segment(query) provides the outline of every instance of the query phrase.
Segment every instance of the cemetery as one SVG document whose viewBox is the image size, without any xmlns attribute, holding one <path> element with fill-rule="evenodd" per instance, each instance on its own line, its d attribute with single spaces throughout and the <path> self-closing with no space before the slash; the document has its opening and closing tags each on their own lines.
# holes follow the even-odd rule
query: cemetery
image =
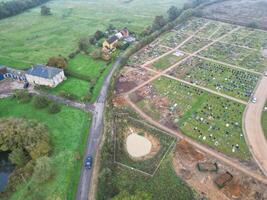
<svg viewBox="0 0 267 200">
<path fill-rule="evenodd" d="M 210 94 L 201 90 L 165 77 L 162 77 L 140 89 L 134 94 L 131 95 L 131 99 L 147 114 L 154 119 L 166 126 L 170 128 L 178 130 L 177 126 L 184 134 L 197 140 L 226 154 L 237 158 L 246 160 L 250 158 L 250 154 L 245 142 L 245 141 L 242 131 L 242 114 L 245 108 L 245 106 L 215 95 Z"/>
<path fill-rule="evenodd" d="M 187 35 L 191 35 L 193 34 L 204 26 L 208 21 L 208 20 L 201 18 L 192 18 L 192 19 L 187 21 L 181 25 L 176 26 L 174 29 L 180 33 L 186 34 Z"/>
<path fill-rule="evenodd" d="M 206 37 L 210 36 L 219 28 L 220 24 L 219 22 L 214 21 L 210 21 L 209 24 L 208 24 L 196 34 L 197 37 L 208 38 Z"/>
<path fill-rule="evenodd" d="M 224 65 L 202 59 L 197 57 L 193 57 L 185 61 L 180 65 L 171 70 L 168 74 L 197 85 L 203 86 L 208 88 L 239 99 L 243 100 L 248 101 L 260 77 L 260 75 L 241 70 L 234 68 L 228 67 Z"/>
<path fill-rule="evenodd" d="M 223 39 L 225 40 L 222 41 L 229 43 L 256 49 L 260 50 L 262 49 L 266 49 L 267 47 L 267 33 L 266 31 L 250 29 L 248 28 L 242 28 L 237 32 L 235 32 Z"/>
<path fill-rule="evenodd" d="M 189 37 L 188 35 L 181 33 L 177 33 L 176 31 L 172 31 L 170 32 L 169 32 L 159 38 L 160 42 L 160 44 L 171 48 L 175 48 L 176 47 Z"/>
<path fill-rule="evenodd" d="M 193 53 L 197 51 L 205 46 L 211 42 L 210 40 L 204 38 L 194 37 L 187 42 L 180 48 L 181 50 L 189 53 Z"/>
<path fill-rule="evenodd" d="M 237 28 L 237 26 L 230 24 L 220 23 L 220 25 L 216 31 L 216 32 L 213 33 L 210 38 L 213 39 L 217 39 L 223 36 L 234 29 L 235 28 Z"/>
<path fill-rule="evenodd" d="M 165 47 L 159 45 L 158 42 L 156 42 L 148 45 L 137 53 L 130 58 L 128 62 L 129 65 L 142 65 L 149 61 L 154 59 L 169 51 L 169 49 Z"/>
<path fill-rule="evenodd" d="M 212 59 L 224 62 L 231 64 L 254 71 L 263 72 L 266 67 L 267 63 L 267 59 L 263 57 L 262 53 L 259 51 L 257 51 L 229 44 L 223 43 L 218 42 L 210 46 L 209 48 L 202 51 L 199 54 L 205 57 L 212 58 Z"/>
<path fill-rule="evenodd" d="M 152 68 L 156 69 L 157 70 L 161 70 L 159 71 L 166 69 L 170 67 L 181 60 L 187 56 L 185 53 L 178 51 L 175 52 L 170 54 L 169 54 L 161 58 L 152 64 Z"/>
</svg>

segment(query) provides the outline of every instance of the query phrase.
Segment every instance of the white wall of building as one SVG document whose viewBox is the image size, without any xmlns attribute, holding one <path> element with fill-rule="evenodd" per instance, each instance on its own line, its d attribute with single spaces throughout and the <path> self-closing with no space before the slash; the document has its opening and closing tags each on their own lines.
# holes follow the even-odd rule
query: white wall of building
<svg viewBox="0 0 267 200">
<path fill-rule="evenodd" d="M 64 71 L 62 71 L 51 79 L 48 79 L 37 76 L 33 76 L 28 74 L 26 74 L 26 78 L 29 83 L 35 85 L 41 85 L 51 87 L 56 87 L 59 83 L 63 82 L 66 78 L 64 74 Z"/>
</svg>

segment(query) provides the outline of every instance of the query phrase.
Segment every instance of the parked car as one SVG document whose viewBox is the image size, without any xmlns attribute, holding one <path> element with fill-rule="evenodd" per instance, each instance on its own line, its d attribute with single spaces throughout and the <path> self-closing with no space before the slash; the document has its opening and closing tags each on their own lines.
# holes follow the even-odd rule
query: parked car
<svg viewBox="0 0 267 200">
<path fill-rule="evenodd" d="M 255 97 L 253 97 L 251 101 L 253 102 L 251 103 L 256 103 L 257 102 L 257 98 Z"/>
<path fill-rule="evenodd" d="M 264 76 L 267 76 L 267 71 L 265 71 L 264 74 Z"/>
<path fill-rule="evenodd" d="M 88 171 L 89 170 L 92 168 L 93 159 L 92 156 L 87 156 L 85 160 L 85 167 Z"/>
<path fill-rule="evenodd" d="M 29 83 L 28 82 L 24 83 L 24 84 L 23 88 L 26 89 L 29 87 Z"/>
</svg>

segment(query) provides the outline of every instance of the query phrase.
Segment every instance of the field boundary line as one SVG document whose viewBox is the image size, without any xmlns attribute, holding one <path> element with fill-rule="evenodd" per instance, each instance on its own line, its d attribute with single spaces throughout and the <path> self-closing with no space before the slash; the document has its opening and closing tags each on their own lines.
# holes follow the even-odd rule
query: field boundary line
<svg viewBox="0 0 267 200">
<path fill-rule="evenodd" d="M 153 174 L 150 174 L 141 170 L 138 169 L 124 164 L 117 161 L 114 161 L 114 163 L 119 165 L 128 169 L 133 170 L 148 176 L 153 177 Z"/>
</svg>

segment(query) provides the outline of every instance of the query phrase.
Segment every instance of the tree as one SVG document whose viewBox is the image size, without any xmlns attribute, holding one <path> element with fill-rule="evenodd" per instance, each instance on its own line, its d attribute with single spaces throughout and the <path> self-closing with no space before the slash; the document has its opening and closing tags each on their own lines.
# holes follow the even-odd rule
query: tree
<svg viewBox="0 0 267 200">
<path fill-rule="evenodd" d="M 29 103 L 31 101 L 31 97 L 32 97 L 29 93 L 28 91 L 24 90 L 19 90 L 17 91 L 16 91 L 14 95 L 19 101 L 19 102 L 24 103 Z"/>
<path fill-rule="evenodd" d="M 167 11 L 169 20 L 171 21 L 175 20 L 180 14 L 181 12 L 182 11 L 177 8 L 178 7 L 173 6 L 171 7 L 169 7 L 171 8 Z"/>
<path fill-rule="evenodd" d="M 49 102 L 47 98 L 42 96 L 35 96 L 33 100 L 33 104 L 35 108 L 40 109 L 47 107 L 49 104 Z"/>
<path fill-rule="evenodd" d="M 160 16 L 156 16 L 153 23 L 152 28 L 153 31 L 159 30 L 161 28 L 165 25 L 166 25 L 167 22 L 166 21 L 162 15 Z"/>
<path fill-rule="evenodd" d="M 47 16 L 51 15 L 51 9 L 48 7 L 44 5 L 42 6 L 41 7 L 41 15 L 43 16 Z"/>
<path fill-rule="evenodd" d="M 79 41 L 78 46 L 79 50 L 85 52 L 83 53 L 88 53 L 89 44 L 89 40 L 86 38 L 81 38 Z"/>
<path fill-rule="evenodd" d="M 105 36 L 103 32 L 98 30 L 97 30 L 94 35 L 95 40 L 97 40 L 97 41 L 104 37 Z"/>
<path fill-rule="evenodd" d="M 27 162 L 27 158 L 23 150 L 24 149 L 14 149 L 9 155 L 9 160 L 14 164 L 20 167 L 26 164 Z"/>
<path fill-rule="evenodd" d="M 135 194 L 134 195 L 130 195 L 127 191 L 123 191 L 121 192 L 116 196 L 113 198 L 111 199 L 114 200 L 152 200 L 152 196 L 151 195 L 144 192 L 139 191 L 135 192 Z"/>
<path fill-rule="evenodd" d="M 250 28 L 254 29 L 258 28 L 258 24 L 255 22 L 250 22 L 247 26 Z"/>
<path fill-rule="evenodd" d="M 98 49 L 94 50 L 91 54 L 91 56 L 95 59 L 100 59 L 102 56 L 102 50 L 101 49 Z"/>
<path fill-rule="evenodd" d="M 34 168 L 33 176 L 33 180 L 38 183 L 43 183 L 50 179 L 54 174 L 55 173 L 54 169 L 53 164 L 50 158 L 46 156 L 39 158 L 36 160 L 36 164 Z"/>
<path fill-rule="evenodd" d="M 63 69 L 65 69 L 67 66 L 68 65 L 66 59 L 64 57 L 60 56 L 54 56 L 50 58 L 49 59 L 47 64 L 48 66 L 57 67 Z"/>
</svg>

